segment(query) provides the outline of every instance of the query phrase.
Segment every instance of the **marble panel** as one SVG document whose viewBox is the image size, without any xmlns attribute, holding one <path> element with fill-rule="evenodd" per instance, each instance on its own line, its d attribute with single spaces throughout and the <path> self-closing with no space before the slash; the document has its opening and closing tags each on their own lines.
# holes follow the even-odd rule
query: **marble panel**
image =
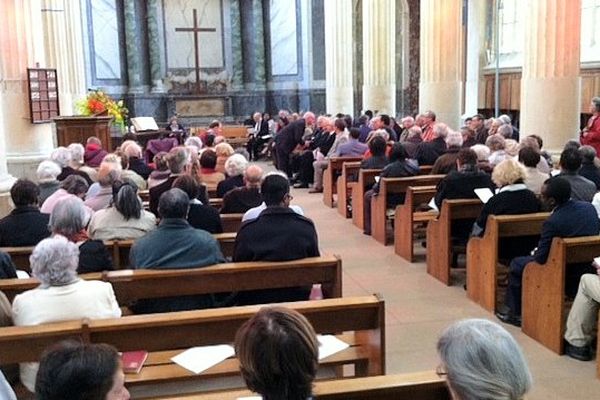
<svg viewBox="0 0 600 400">
<path fill-rule="evenodd" d="M 298 75 L 298 55 L 297 32 L 296 0 L 270 0 L 269 14 L 270 28 L 271 73 L 273 76 L 282 75 Z"/>
<path fill-rule="evenodd" d="M 198 99 L 196 100 L 180 100 L 176 101 L 175 107 L 178 114 L 184 117 L 213 116 L 224 116 L 226 108 L 226 99 Z"/>
<path fill-rule="evenodd" d="M 198 27 L 203 28 L 215 28 L 216 32 L 198 32 L 198 44 L 200 59 L 200 68 L 222 68 L 224 64 L 222 32 L 222 5 L 221 0 L 170 0 L 164 2 L 164 21 L 167 59 L 167 69 L 182 68 L 195 68 L 194 34 L 190 32 L 176 32 L 175 28 L 190 28 L 194 27 L 193 10 L 197 9 Z"/>
<path fill-rule="evenodd" d="M 116 0 L 99 0 L 90 2 L 92 9 L 92 30 L 94 47 L 93 51 L 96 73 L 96 79 L 120 79 L 121 75 L 119 35 Z"/>
</svg>

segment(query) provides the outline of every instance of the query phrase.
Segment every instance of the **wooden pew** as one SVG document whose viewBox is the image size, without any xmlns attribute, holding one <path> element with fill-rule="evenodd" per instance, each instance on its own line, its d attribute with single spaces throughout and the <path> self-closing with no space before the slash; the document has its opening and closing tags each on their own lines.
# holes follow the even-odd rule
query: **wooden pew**
<svg viewBox="0 0 600 400">
<path fill-rule="evenodd" d="M 248 136 L 249 132 L 252 128 L 247 126 L 239 125 L 223 125 L 221 131 L 221 135 L 225 137 L 227 142 L 234 147 L 245 145 L 248 141 Z M 191 133 L 197 136 L 203 135 L 207 130 L 203 128 L 190 128 Z"/>
<path fill-rule="evenodd" d="M 387 246 L 387 234 L 388 208 L 387 195 L 393 193 L 397 194 L 406 193 L 409 187 L 422 186 L 427 186 L 436 185 L 446 175 L 419 175 L 419 176 L 396 178 L 381 178 L 379 184 L 379 194 L 371 198 L 371 232 L 374 239 Z"/>
<path fill-rule="evenodd" d="M 546 264 L 532 262 L 527 265 L 524 271 L 522 285 L 522 331 L 549 349 L 558 354 L 563 354 L 564 322 L 566 318 L 565 283 L 567 264 L 592 262 L 594 258 L 600 254 L 600 235 L 571 238 L 554 238 Z"/>
<path fill-rule="evenodd" d="M 125 269 L 129 267 L 129 252 L 134 240 L 114 240 L 114 241 L 104 241 L 105 246 L 112 255 L 114 269 Z M 4 247 L 0 249 L 10 255 L 15 265 L 18 269 L 30 272 L 29 257 L 35 246 L 25 246 L 23 247 Z M 219 234 L 213 234 L 213 237 L 218 241 L 224 256 L 231 258 L 233 254 L 236 232 L 226 232 Z M 229 214 L 234 216 L 231 223 L 234 224 L 240 214 Z"/>
<path fill-rule="evenodd" d="M 330 207 L 334 207 L 334 200 L 333 196 L 337 193 L 337 178 L 341 173 L 343 164 L 346 162 L 352 162 L 361 161 L 363 157 L 333 157 L 328 160 L 328 167 L 324 170 L 323 181 L 323 201 L 326 206 Z"/>
<path fill-rule="evenodd" d="M 458 199 L 454 200 L 444 200 L 439 214 L 438 218 L 430 221 L 427 227 L 427 249 L 426 254 L 427 272 L 431 275 L 447 285 L 450 285 L 450 273 L 453 251 L 451 226 L 453 220 L 468 219 L 475 220 L 479 215 L 483 207 L 483 203 L 478 199 Z"/>
<path fill-rule="evenodd" d="M 315 400 L 362 400 L 366 399 L 375 400 L 451 400 L 445 379 L 440 377 L 433 371 L 422 371 L 424 372 L 409 373 L 379 376 L 373 376 L 350 379 L 339 379 L 327 381 L 315 381 L 313 392 Z M 234 400 L 245 397 L 257 395 L 249 390 L 241 390 L 227 390 L 204 393 L 162 397 L 152 397 L 153 400 Z"/>
<path fill-rule="evenodd" d="M 221 198 L 210 198 L 209 201 L 209 205 L 218 210 L 219 210 L 222 208 L 223 204 L 223 199 Z"/>
<path fill-rule="evenodd" d="M 549 217 L 550 213 L 535 213 L 533 214 L 511 215 L 490 215 L 487 220 L 485 232 L 483 237 L 471 237 L 467 245 L 466 258 L 467 282 L 467 297 L 492 313 L 496 309 L 497 297 L 497 266 L 499 262 L 499 245 L 502 238 L 540 235 L 543 222 Z"/>
<path fill-rule="evenodd" d="M 238 328 L 265 305 L 211 309 L 136 316 L 99 320 L 70 321 L 44 325 L 0 328 L 0 363 L 5 364 L 38 360 L 44 348 L 60 339 L 77 338 L 85 343 L 107 343 L 113 345 L 120 351 L 146 350 L 151 353 L 140 373 L 126 375 L 126 386 L 162 383 L 228 376 L 239 376 L 239 367 L 236 359 L 229 359 L 197 375 L 173 363 L 171 357 L 190 347 L 232 343 Z M 346 332 L 339 338 L 350 344 L 350 347 L 321 361 L 320 366 L 335 367 L 353 364 L 356 376 L 385 375 L 385 320 L 384 301 L 377 296 L 368 296 L 285 303 L 280 305 L 297 310 L 309 320 L 318 334 L 327 334 L 333 332 Z"/>
<path fill-rule="evenodd" d="M 224 234 L 225 233 L 237 233 L 242 224 L 242 218 L 244 214 L 220 214 Z"/>
<path fill-rule="evenodd" d="M 358 161 L 354 162 L 345 162 L 342 167 L 342 173 L 337 181 L 337 212 L 345 218 L 349 218 L 351 215 L 348 211 L 348 202 L 351 198 L 352 188 L 356 183 L 357 177 L 361 162 Z"/>
<path fill-rule="evenodd" d="M 360 169 L 358 175 L 358 182 L 352 186 L 352 221 L 355 226 L 362 230 L 364 229 L 364 195 L 368 187 L 372 186 L 375 182 L 375 177 L 379 176 L 382 170 L 380 169 Z"/>
<path fill-rule="evenodd" d="M 108 271 L 101 273 L 82 274 L 80 277 L 87 280 L 102 280 L 112 284 L 119 305 L 126 306 L 135 300 L 183 295 L 195 295 L 301 286 L 309 286 L 317 283 L 321 284 L 326 298 L 342 297 L 342 262 L 338 256 L 322 256 L 287 262 L 256 262 L 228 263 L 193 269 L 150 270 L 146 269 L 134 270 Z M 34 278 L 28 279 L 0 279 L 0 290 L 12 301 L 17 294 L 36 288 L 40 282 Z"/>
<path fill-rule="evenodd" d="M 433 167 L 433 165 L 421 165 L 423 166 L 419 166 L 419 171 L 420 169 L 419 175 L 426 175 L 431 174 Z"/>
<path fill-rule="evenodd" d="M 421 204 L 429 202 L 436 192 L 436 186 L 423 186 L 419 187 L 409 187 L 407 191 L 404 204 L 397 206 L 395 211 L 394 230 L 394 252 L 409 262 L 414 262 L 414 246 L 415 224 L 427 223 L 438 215 L 438 211 L 417 211 L 417 207 Z"/>
</svg>

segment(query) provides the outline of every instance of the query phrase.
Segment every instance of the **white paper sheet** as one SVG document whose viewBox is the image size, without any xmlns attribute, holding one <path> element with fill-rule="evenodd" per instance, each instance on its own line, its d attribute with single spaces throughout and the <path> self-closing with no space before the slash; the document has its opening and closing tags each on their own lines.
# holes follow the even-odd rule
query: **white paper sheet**
<svg viewBox="0 0 600 400">
<path fill-rule="evenodd" d="M 495 195 L 494 194 L 489 188 L 477 188 L 473 190 L 475 193 L 484 204 L 486 204 L 489 200 L 491 198 Z"/>
<path fill-rule="evenodd" d="M 229 345 L 216 345 L 212 346 L 193 347 L 171 358 L 172 361 L 196 374 L 198 374 L 234 355 L 235 353 L 233 346 Z"/>
<path fill-rule="evenodd" d="M 433 197 L 428 204 L 428 206 L 434 210 L 439 212 L 439 210 L 435 202 L 435 198 Z"/>
<path fill-rule="evenodd" d="M 350 345 L 342 341 L 336 337 L 332 335 L 316 335 L 319 343 L 319 360 L 323 359 L 348 348 Z"/>
</svg>

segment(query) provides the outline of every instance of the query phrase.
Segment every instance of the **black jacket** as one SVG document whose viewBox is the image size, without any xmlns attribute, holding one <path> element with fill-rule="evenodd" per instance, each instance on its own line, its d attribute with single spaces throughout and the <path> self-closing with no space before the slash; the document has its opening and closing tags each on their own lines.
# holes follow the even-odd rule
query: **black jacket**
<svg viewBox="0 0 600 400">
<path fill-rule="evenodd" d="M 600 170 L 595 166 L 593 162 L 589 163 L 590 162 L 583 162 L 580 169 L 579 168 L 578 174 L 586 178 L 591 181 L 595 184 L 597 189 L 600 190 Z"/>
<path fill-rule="evenodd" d="M 230 177 L 226 179 L 219 182 L 216 189 L 218 198 L 223 198 L 225 195 L 227 193 L 233 189 L 244 186 L 244 180 L 242 175 L 235 175 L 237 176 Z"/>
<path fill-rule="evenodd" d="M 135 172 L 139 175 L 145 180 L 147 180 L 153 170 L 145 163 L 143 159 L 137 158 L 130 158 L 129 161 L 129 169 Z"/>
<path fill-rule="evenodd" d="M 7 216 L 0 220 L 0 247 L 36 246 L 41 240 L 50 236 L 50 232 L 48 227 L 49 219 L 49 214 L 40 213 L 38 206 L 22 206 L 16 208 Z"/>
<path fill-rule="evenodd" d="M 163 193 L 171 189 L 174 181 L 179 177 L 171 175 L 162 183 L 149 189 L 149 210 L 157 216 L 159 216 L 158 209 L 158 205 L 160 197 Z M 206 190 L 206 186 L 200 184 L 200 193 L 197 199 L 204 204 L 209 204 L 209 200 L 208 195 Z"/>
<path fill-rule="evenodd" d="M 16 269 L 14 265 L 10 256 L 6 253 L 0 251 L 0 279 L 8 279 L 17 278 Z"/>
<path fill-rule="evenodd" d="M 302 138 L 303 138 L 306 126 L 306 123 L 304 119 L 300 119 L 286 126 L 276 135 L 275 139 L 276 147 L 282 151 L 286 152 L 291 153 L 294 148 L 299 144 L 303 142 Z"/>
<path fill-rule="evenodd" d="M 439 156 L 445 153 L 447 148 L 446 144 L 443 138 L 439 137 L 429 142 L 423 142 L 418 145 L 415 153 L 415 157 L 420 165 L 433 165 Z"/>
<path fill-rule="evenodd" d="M 259 206 L 262 202 L 262 196 L 258 188 L 247 188 L 237 188 L 227 193 L 223 198 L 223 205 L 220 211 L 221 214 L 229 214 L 244 213 L 250 209 Z"/>
<path fill-rule="evenodd" d="M 94 272 L 101 272 L 107 270 L 112 270 L 113 268 L 112 258 L 110 253 L 106 248 L 103 241 L 97 240 L 87 240 L 79 246 L 80 255 L 79 256 L 79 263 L 77 271 L 80 274 Z"/>
</svg>

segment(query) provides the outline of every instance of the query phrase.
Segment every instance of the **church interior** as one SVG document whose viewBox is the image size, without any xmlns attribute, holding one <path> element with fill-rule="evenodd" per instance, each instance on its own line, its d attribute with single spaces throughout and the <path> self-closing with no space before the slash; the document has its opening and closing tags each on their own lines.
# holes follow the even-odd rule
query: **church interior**
<svg viewBox="0 0 600 400">
<path fill-rule="evenodd" d="M 524 272 L 522 327 L 495 317 L 507 285 L 512 285 L 512 263 L 498 256 L 500 237 L 539 237 L 552 213 L 545 213 L 547 178 L 564 172 L 566 144 L 592 148 L 598 181 L 587 202 L 600 210 L 600 161 L 594 149 L 600 149 L 600 0 L 1 0 L 0 63 L 0 219 L 15 214 L 14 184 L 25 179 L 39 184 L 41 164 L 53 159 L 58 149 L 80 142 L 87 152 L 93 136 L 105 152 L 143 159 L 158 172 L 157 154 L 192 144 L 197 171 L 179 171 L 179 175 L 202 173 L 207 136 L 220 138 L 248 159 L 266 173 L 281 170 L 291 179 L 286 205 L 297 205 L 314 225 L 320 253 L 338 272 L 323 269 L 301 273 L 280 269 L 276 278 L 245 278 L 207 275 L 203 296 L 218 288 L 261 288 L 298 286 L 312 276 L 320 293 L 299 305 L 317 332 L 351 340 L 354 358 L 350 362 L 341 355 L 319 368 L 313 399 L 473 399 L 445 387 L 452 371 L 440 372 L 440 336 L 456 321 L 475 318 L 497 322 L 518 343 L 532 377 L 526 397 L 490 395 L 488 399 L 571 400 L 600 398 L 600 360 L 584 362 L 565 355 L 567 320 L 575 296 L 564 296 L 567 263 L 584 263 L 600 275 L 600 232 L 580 239 L 552 237 L 549 259 Z M 300 120 L 310 134 L 323 127 L 350 118 L 340 131 L 377 130 L 369 123 L 383 115 L 393 122 L 379 129 L 392 132 L 398 128 L 395 140 L 387 135 L 389 159 L 403 132 L 413 135 L 404 121 L 434 117 L 429 128 L 443 125 L 444 138 L 462 134 L 459 149 L 471 132 L 473 144 L 491 148 L 490 141 L 476 139 L 471 120 L 486 121 L 486 137 L 499 119 L 510 131 L 515 153 L 505 157 L 522 163 L 521 152 L 531 134 L 536 136 L 536 161 L 547 163 L 543 186 L 537 193 L 537 219 L 488 219 L 486 233 L 459 244 L 449 232 L 462 217 L 471 227 L 490 200 L 456 197 L 434 211 L 426 207 L 450 172 L 426 172 L 432 163 L 421 163 L 418 175 L 362 174 L 364 158 L 329 153 L 310 147 L 310 137 L 297 141 L 286 156 L 299 163 L 294 172 L 281 165 L 279 134 Z M 123 316 L 132 328 L 85 320 L 83 329 L 123 351 L 135 350 L 135 331 L 149 347 L 149 362 L 170 365 L 159 370 L 173 377 L 125 374 L 125 384 L 132 399 L 252 399 L 231 358 L 206 373 L 178 375 L 171 358 L 177 340 L 185 348 L 194 347 L 190 335 L 202 336 L 202 322 L 168 331 L 168 317 L 156 332 L 169 332 L 163 345 L 150 322 L 142 329 L 146 316 Z M 44 323 L 39 331 L 0 326 L 0 370 L 9 378 L 5 365 L 37 361 L 18 354 L 21 348 L 39 358 L 53 330 Z M 251 317 L 260 308 L 255 305 L 206 310 L 207 344 Z M 215 236 L 229 262 L 239 244 L 235 234 L 246 226 L 241 214 L 230 232 L 222 213 L 223 232 Z M 33 265 L 32 246 L 5 245 L 0 226 L 0 252 L 9 253 L 16 267 Z M 323 310 L 342 306 L 347 297 L 378 305 L 377 316 L 344 310 L 336 318 Z M 134 246 L 130 236 L 126 256 L 116 239 L 104 240 L 113 262 L 129 267 Z M 11 301 L 38 280 L 0 279 L 0 289 Z M 113 282 L 116 298 L 136 298 L 127 292 L 127 273 L 113 278 L 99 270 L 95 279 Z M 220 208 L 224 196 L 215 195 L 216 186 L 199 179 L 209 205 Z M 161 218 L 152 207 L 151 178 L 145 177 L 139 203 Z M 359 381 L 354 396 L 342 391 L 353 390 L 351 380 L 390 376 L 390 381 Z M 12 384 L 19 400 L 34 398 L 18 381 Z M 180 289 L 189 295 L 205 275 L 197 275 Z M 262 124 L 268 119 L 269 135 L 255 152 Z M 122 145 L 133 140 L 140 156 L 131 156 Z M 463 168 L 458 148 L 450 169 Z M 164 150 L 151 144 L 167 139 L 175 143 Z M 600 299 L 589 300 L 597 321 Z M 101 176 L 104 161 L 88 168 Z M 488 181 L 497 185 L 491 160 Z M 543 272 L 557 266 L 558 279 Z M 165 281 L 159 291 L 178 281 L 171 277 Z M 323 309 L 309 303 L 331 300 Z M 391 205 L 390 196 L 401 194 L 402 200 Z M 117 157 L 124 171 L 134 168 Z M 595 354 L 596 339 L 585 345 Z M 238 188 L 248 184 L 240 172 Z M 560 292 L 551 300 L 549 286 Z M 351 335 L 353 324 L 365 326 Z M 598 131 L 597 142 L 586 137 Z M 302 181 L 304 164 L 310 176 Z M 294 284 L 284 286 L 287 273 Z M 124 400 L 130 397 L 105 397 L 109 400 Z M 172 320 L 182 324 L 184 313 Z M 326 288 L 334 281 L 334 295 Z"/>
</svg>

